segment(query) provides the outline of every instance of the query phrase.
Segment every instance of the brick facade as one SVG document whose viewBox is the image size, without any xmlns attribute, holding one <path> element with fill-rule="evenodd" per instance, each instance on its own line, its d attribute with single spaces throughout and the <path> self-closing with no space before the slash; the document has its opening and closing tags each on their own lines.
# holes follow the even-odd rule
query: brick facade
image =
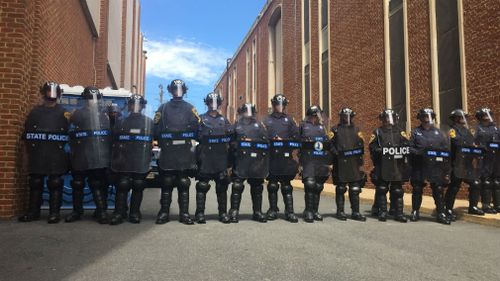
<svg viewBox="0 0 500 281">
<path fill-rule="evenodd" d="M 386 105 L 385 49 L 384 42 L 384 0 L 330 0 L 329 26 L 330 36 L 329 49 L 330 71 L 330 104 L 332 115 L 331 124 L 338 122 L 337 113 L 341 107 L 350 106 L 357 112 L 356 122 L 365 134 L 367 142 L 372 130 L 378 126 L 377 115 Z M 224 72 L 215 87 L 228 100 L 228 95 L 227 82 L 228 74 L 236 67 L 238 74 L 237 80 L 238 90 L 236 96 L 239 104 L 245 103 L 245 51 L 255 37 L 258 41 L 258 111 L 267 113 L 268 85 L 268 56 L 269 36 L 268 32 L 269 18 L 277 6 L 282 8 L 283 42 L 283 91 L 291 102 L 288 111 L 299 121 L 303 116 L 303 104 L 302 27 L 302 1 L 269 0 L 251 30 L 247 35 L 229 65 L 230 72 Z M 492 0 L 456 0 L 463 3 L 464 34 L 467 92 L 467 104 L 470 112 L 474 112 L 478 107 L 486 105 L 493 109 L 500 115 L 500 57 L 498 56 L 500 43 L 500 7 Z M 411 124 L 413 128 L 418 124 L 415 113 L 424 106 L 432 106 L 433 102 L 431 47 L 430 1 L 412 0 L 405 0 L 408 55 Z M 310 0 L 311 66 L 311 104 L 319 104 L 320 79 L 319 40 L 320 33 L 318 0 Z M 370 155 L 366 155 L 366 172 L 371 170 Z M 467 194 L 463 191 L 459 196 L 463 197 Z"/>
<path fill-rule="evenodd" d="M 107 62 L 107 30 L 108 0 L 101 0 L 99 36 L 95 37 L 92 32 L 82 4 L 80 0 L 9 0 L 0 2 L 0 124 L 1 128 L 0 137 L 0 218 L 8 218 L 17 214 L 23 209 L 27 196 L 24 149 L 21 139 L 25 118 L 32 107 L 40 102 L 39 86 L 47 79 L 70 85 L 95 85 L 100 88 L 115 87 L 110 79 Z M 141 53 L 141 60 L 145 60 L 145 55 Z"/>
</svg>

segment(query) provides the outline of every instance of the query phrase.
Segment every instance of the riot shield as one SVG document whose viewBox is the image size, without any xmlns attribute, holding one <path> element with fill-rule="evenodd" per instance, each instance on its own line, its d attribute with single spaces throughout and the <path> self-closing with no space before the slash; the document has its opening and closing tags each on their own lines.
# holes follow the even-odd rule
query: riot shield
<svg viewBox="0 0 500 281">
<path fill-rule="evenodd" d="M 326 177 L 330 176 L 331 154 L 329 151 L 329 144 L 325 137 L 317 137 L 312 141 L 308 142 L 306 141 L 302 142 L 302 147 L 300 153 L 300 164 L 302 168 L 302 178 L 315 177 Z"/>
<path fill-rule="evenodd" d="M 159 167 L 163 170 L 173 170 L 175 171 L 192 170 L 196 169 L 196 160 L 195 153 L 196 145 L 195 147 L 196 132 L 192 131 L 178 132 L 167 132 L 160 133 L 159 138 L 159 145 L 161 149 L 160 156 L 158 163 Z"/>
<path fill-rule="evenodd" d="M 479 148 L 473 147 L 467 147 L 457 146 L 454 152 L 453 165 L 453 172 L 454 176 L 461 179 L 470 180 L 477 179 L 479 176 L 480 162 L 483 155 L 483 150 Z"/>
<path fill-rule="evenodd" d="M 146 173 L 149 171 L 152 157 L 153 125 L 153 121 L 149 118 L 140 113 L 133 113 L 116 125 L 113 134 L 111 169 L 115 172 Z"/>
<path fill-rule="evenodd" d="M 493 165 L 493 176 L 499 178 L 500 176 L 500 141 L 495 141 L 497 142 L 490 142 L 488 145 L 488 152 L 493 156 L 492 158 L 494 162 Z"/>
<path fill-rule="evenodd" d="M 425 150 L 422 160 L 422 173 L 423 179 L 431 183 L 442 184 L 447 183 L 446 177 L 450 172 L 450 152 L 441 150 Z"/>
<path fill-rule="evenodd" d="M 212 174 L 219 173 L 225 171 L 228 167 L 228 159 L 229 143 L 231 140 L 230 136 L 220 135 L 218 136 L 205 136 L 201 138 L 198 147 L 198 153 L 199 165 L 198 163 L 199 172 L 205 174 Z"/>
<path fill-rule="evenodd" d="M 347 183 L 360 181 L 365 177 L 364 173 L 362 169 L 363 165 L 363 161 L 364 149 L 363 147 L 353 149 L 349 150 L 339 151 L 337 157 L 336 165 L 334 168 L 337 170 L 336 173 L 339 182 L 343 183 Z"/>
<path fill-rule="evenodd" d="M 409 180 L 411 173 L 410 158 L 409 160 L 410 152 L 410 148 L 406 146 L 402 147 L 395 146 L 393 147 L 382 147 L 381 168 L 381 174 L 382 180 L 387 181 L 398 181 L 405 182 Z"/>
<path fill-rule="evenodd" d="M 269 144 L 266 142 L 261 142 L 240 140 L 237 142 L 237 146 L 233 171 L 236 176 L 242 178 L 252 178 L 263 179 L 267 177 L 269 169 Z"/>
<path fill-rule="evenodd" d="M 71 118 L 70 147 L 71 145 L 71 159 L 72 169 L 78 171 L 83 171 L 93 169 L 107 168 L 110 164 L 111 148 L 111 139 L 110 122 L 101 103 L 101 99 L 95 99 L 85 100 L 83 108 L 76 110 Z"/>
<path fill-rule="evenodd" d="M 270 144 L 270 155 L 269 174 L 277 176 L 296 176 L 298 169 L 298 152 L 300 148 L 301 144 L 299 142 L 291 140 L 272 140 Z"/>
</svg>

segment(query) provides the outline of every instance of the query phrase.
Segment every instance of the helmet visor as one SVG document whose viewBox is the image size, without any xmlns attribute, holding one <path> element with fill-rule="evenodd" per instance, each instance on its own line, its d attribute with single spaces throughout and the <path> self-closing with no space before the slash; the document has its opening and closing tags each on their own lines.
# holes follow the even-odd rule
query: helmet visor
<svg viewBox="0 0 500 281">
<path fill-rule="evenodd" d="M 51 85 L 50 83 L 50 88 L 48 90 L 46 94 L 47 98 L 53 99 L 57 99 L 58 98 L 57 89 L 57 85 L 53 83 Z"/>
<path fill-rule="evenodd" d="M 434 124 L 434 118 L 433 120 L 432 112 L 428 111 L 426 113 L 428 119 L 428 123 L 430 124 Z"/>
<path fill-rule="evenodd" d="M 218 108 L 218 100 L 216 95 L 211 95 L 211 99 L 210 108 L 211 110 L 216 111 Z"/>
<path fill-rule="evenodd" d="M 140 113 L 142 111 L 142 107 L 140 99 L 134 99 L 133 101 L 132 112 L 135 113 Z"/>
<path fill-rule="evenodd" d="M 490 112 L 490 110 L 485 110 L 486 115 L 490 122 L 493 122 L 494 121 Z"/>
</svg>

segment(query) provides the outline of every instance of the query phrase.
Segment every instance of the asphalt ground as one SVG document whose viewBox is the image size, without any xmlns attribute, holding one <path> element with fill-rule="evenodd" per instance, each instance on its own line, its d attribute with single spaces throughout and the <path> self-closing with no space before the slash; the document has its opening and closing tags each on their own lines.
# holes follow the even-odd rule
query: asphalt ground
<svg viewBox="0 0 500 281">
<path fill-rule="evenodd" d="M 138 225 L 127 223 L 117 226 L 100 225 L 92 220 L 90 211 L 86 211 L 85 220 L 70 224 L 48 225 L 45 220 L 29 223 L 20 223 L 14 220 L 0 222 L 0 280 L 253 280 L 477 280 L 500 280 L 500 232 L 498 228 L 460 221 L 448 226 L 435 223 L 433 218 L 425 215 L 420 222 L 403 224 L 392 220 L 382 222 L 370 217 L 365 223 L 349 220 L 344 222 L 334 219 L 334 198 L 327 196 L 321 197 L 320 210 L 325 217 L 324 222 L 292 224 L 284 220 L 282 213 L 279 220 L 262 224 L 251 220 L 251 200 L 248 186 L 243 196 L 240 223 L 225 225 L 217 221 L 217 209 L 214 187 L 210 190 L 207 200 L 208 223 L 204 225 L 185 226 L 177 222 L 176 193 L 173 198 L 171 221 L 164 225 L 155 225 L 154 221 L 159 207 L 159 189 L 146 189 L 143 207 L 143 222 Z M 300 214 L 304 207 L 303 192 L 297 189 L 294 193 L 296 212 Z M 192 186 L 190 212 L 194 213 L 194 186 Z M 371 205 L 362 204 L 361 208 L 368 216 Z M 347 197 L 346 212 L 350 212 Z M 283 209 L 281 194 L 279 208 Z M 264 210 L 269 205 L 265 199 Z"/>
</svg>

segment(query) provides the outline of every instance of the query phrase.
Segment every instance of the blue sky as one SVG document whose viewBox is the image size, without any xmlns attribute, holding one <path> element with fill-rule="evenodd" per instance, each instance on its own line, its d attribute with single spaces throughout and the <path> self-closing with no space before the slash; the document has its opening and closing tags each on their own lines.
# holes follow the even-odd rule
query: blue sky
<svg viewBox="0 0 500 281">
<path fill-rule="evenodd" d="M 187 100 L 195 105 L 199 112 L 204 112 L 206 109 L 202 101 L 204 96 L 213 89 L 214 85 L 224 70 L 227 58 L 231 57 L 241 42 L 267 0 L 142 0 L 141 5 L 141 29 L 146 39 L 145 48 L 148 52 L 146 79 L 146 97 L 148 101 L 148 113 L 150 114 L 156 110 L 159 105 L 158 86 L 161 82 L 164 86 L 164 91 L 171 80 L 178 78 L 183 79 L 187 84 L 189 88 Z M 164 100 L 170 98 L 168 93 L 164 93 Z"/>
</svg>

